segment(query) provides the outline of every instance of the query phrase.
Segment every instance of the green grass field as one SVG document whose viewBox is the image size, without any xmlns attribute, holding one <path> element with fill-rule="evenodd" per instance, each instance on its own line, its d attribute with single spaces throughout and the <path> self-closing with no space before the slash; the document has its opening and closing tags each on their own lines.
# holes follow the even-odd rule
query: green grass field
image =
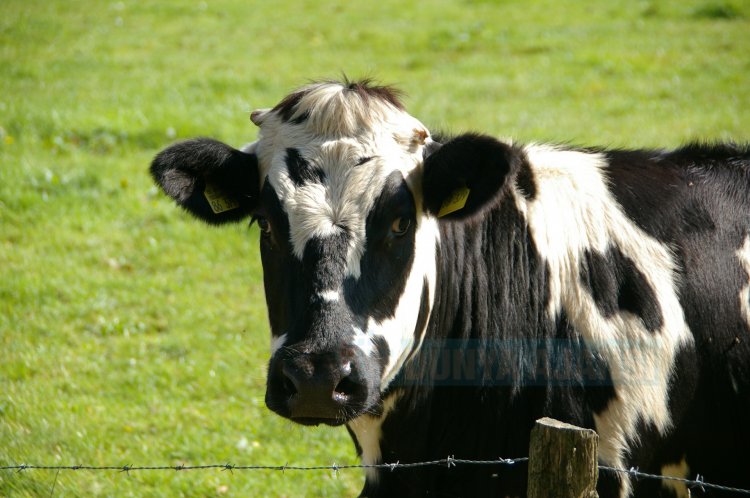
<svg viewBox="0 0 750 498">
<path fill-rule="evenodd" d="M 324 464 L 357 462 L 345 430 L 299 428 L 267 411 L 263 403 L 268 336 L 255 227 L 207 228 L 183 214 L 154 189 L 146 170 L 156 151 L 177 139 L 206 134 L 239 146 L 255 138 L 248 111 L 273 105 L 290 90 L 310 79 L 368 75 L 403 88 L 410 112 L 434 129 L 475 130 L 515 138 L 613 146 L 675 146 L 690 139 L 750 139 L 750 4 L 742 0 L 588 1 L 349 1 L 199 2 L 2 0 L 0 10 L 0 464 L 75 465 Z M 359 472 L 148 472 L 37 472 L 0 471 L 0 496 L 337 496 L 357 494 L 363 478 Z"/>
</svg>

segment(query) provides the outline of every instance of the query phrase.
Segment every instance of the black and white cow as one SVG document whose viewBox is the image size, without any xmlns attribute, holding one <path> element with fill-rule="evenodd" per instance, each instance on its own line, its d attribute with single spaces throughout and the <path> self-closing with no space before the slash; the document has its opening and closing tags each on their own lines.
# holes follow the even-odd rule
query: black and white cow
<svg viewBox="0 0 750 498">
<path fill-rule="evenodd" d="M 274 108 L 252 112 L 251 120 L 261 128 L 258 140 L 240 150 L 210 139 L 195 139 L 173 145 L 157 155 L 150 169 L 157 183 L 186 210 L 212 224 L 251 219 L 258 223 L 267 304 L 272 333 L 266 402 L 273 411 L 300 424 L 346 424 L 363 462 L 411 462 L 446 458 L 489 459 L 527 455 L 530 429 L 536 419 L 546 415 L 598 431 L 602 464 L 684 477 L 701 474 L 706 481 L 750 488 L 750 149 L 735 145 L 692 145 L 674 151 L 581 149 L 541 144 L 523 144 L 471 133 L 441 140 L 405 111 L 395 91 L 366 82 L 316 82 L 289 95 Z M 527 469 L 514 466 L 368 470 L 363 496 L 524 496 Z M 654 481 L 601 472 L 600 496 L 670 496 L 681 491 Z"/>
</svg>

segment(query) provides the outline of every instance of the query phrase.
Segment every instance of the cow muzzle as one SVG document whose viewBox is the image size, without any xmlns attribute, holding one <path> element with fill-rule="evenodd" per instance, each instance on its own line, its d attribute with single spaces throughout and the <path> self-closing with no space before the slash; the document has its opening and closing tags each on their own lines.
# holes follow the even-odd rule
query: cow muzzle
<svg viewBox="0 0 750 498">
<path fill-rule="evenodd" d="M 349 355 L 330 353 L 317 354 L 310 352 L 272 359 L 269 371 L 266 399 L 267 406 L 277 413 L 298 423 L 306 425 L 316 425 L 323 423 L 330 425 L 340 425 L 359 414 L 366 405 L 369 391 L 361 363 L 356 358 Z"/>
</svg>

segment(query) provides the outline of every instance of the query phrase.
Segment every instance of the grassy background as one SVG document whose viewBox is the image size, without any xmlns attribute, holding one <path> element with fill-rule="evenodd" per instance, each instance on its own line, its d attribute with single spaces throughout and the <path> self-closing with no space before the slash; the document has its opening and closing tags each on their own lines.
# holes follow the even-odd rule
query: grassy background
<svg viewBox="0 0 750 498">
<path fill-rule="evenodd" d="M 613 146 L 673 146 L 691 139 L 715 138 L 745 140 L 750 138 L 750 5 L 742 0 L 586 1 L 350 1 L 199 2 L 4 0 L 0 4 L 0 465 L 29 464 L 74 465 L 284 464 L 321 464 L 355 462 L 354 451 L 344 430 L 298 428 L 268 412 L 263 403 L 268 337 L 255 230 L 240 226 L 211 229 L 189 219 L 154 190 L 145 170 L 154 154 L 175 139 L 206 134 L 239 146 L 255 138 L 247 113 L 254 108 L 271 106 L 290 90 L 312 78 L 371 75 L 405 89 L 407 106 L 428 126 L 459 131 L 473 129 L 524 140 L 549 140 Z M 0 471 L 0 496 L 337 496 L 357 493 L 363 480 L 359 472 L 322 473 L 221 472 L 217 471 L 110 473 L 29 471 L 22 473 Z"/>
</svg>

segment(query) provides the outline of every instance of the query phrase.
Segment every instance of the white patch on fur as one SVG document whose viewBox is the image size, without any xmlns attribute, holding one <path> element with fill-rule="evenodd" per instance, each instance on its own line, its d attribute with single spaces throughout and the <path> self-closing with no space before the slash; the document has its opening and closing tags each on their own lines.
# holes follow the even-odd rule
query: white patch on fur
<svg viewBox="0 0 750 498">
<path fill-rule="evenodd" d="M 264 115 L 256 149 L 259 161 L 260 177 L 270 182 L 280 199 L 289 219 L 290 237 L 294 255 L 301 260 L 307 241 L 314 237 L 322 237 L 346 230 L 350 240 L 347 274 L 358 278 L 360 273 L 359 262 L 364 251 L 366 237 L 365 230 L 366 217 L 381 191 L 387 176 L 394 171 L 400 171 L 407 180 L 411 172 L 421 166 L 423 149 L 429 139 L 427 129 L 414 117 L 377 98 L 362 99 L 355 93 L 346 91 L 340 83 L 312 84 L 303 90 L 308 92 L 300 100 L 291 120 L 305 112 L 310 116 L 301 124 L 285 123 L 275 112 Z M 298 186 L 289 177 L 285 160 L 288 148 L 297 149 L 302 157 L 327 177 L 325 185 L 311 182 Z M 355 166 L 364 157 L 374 158 L 361 167 Z"/>
<path fill-rule="evenodd" d="M 737 250 L 736 253 L 742 267 L 748 275 L 748 284 L 741 289 L 739 294 L 740 306 L 741 312 L 747 326 L 750 328 L 750 236 L 746 236 L 742 247 Z"/>
<path fill-rule="evenodd" d="M 370 356 L 374 350 L 375 346 L 370 336 L 357 327 L 352 327 L 355 334 L 352 341 L 352 344 L 360 349 L 366 356 Z"/>
<path fill-rule="evenodd" d="M 384 420 L 393 409 L 397 401 L 400 396 L 400 392 L 396 391 L 383 401 L 383 414 L 378 417 L 366 414 L 359 417 L 348 422 L 347 425 L 351 431 L 355 434 L 358 443 L 362 451 L 361 458 L 362 464 L 369 465 L 381 463 L 381 454 L 380 441 L 382 436 L 381 427 Z M 377 481 L 378 474 L 376 469 L 369 468 L 365 470 L 367 481 L 373 483 Z"/>
<path fill-rule="evenodd" d="M 681 462 L 662 466 L 661 471 L 661 475 L 667 477 L 674 477 L 684 479 L 688 479 L 690 470 L 685 458 L 683 458 Z M 686 484 L 678 481 L 668 480 L 662 480 L 662 486 L 672 490 L 677 498 L 690 498 L 690 493 Z"/>
<path fill-rule="evenodd" d="M 325 291 L 318 294 L 321 299 L 327 302 L 338 302 L 340 299 L 340 295 L 339 291 L 333 290 L 328 290 L 330 291 Z"/>
<path fill-rule="evenodd" d="M 287 338 L 287 334 L 286 333 L 279 336 L 272 336 L 271 345 L 270 350 L 271 348 L 271 356 L 273 356 L 280 348 L 284 346 Z"/>
<path fill-rule="evenodd" d="M 270 171 L 268 178 L 282 202 L 289 220 L 291 242 L 294 255 L 301 260 L 307 242 L 314 237 L 326 237 L 345 231 L 349 234 L 348 263 L 347 273 L 358 278 L 360 273 L 359 262 L 365 248 L 365 233 L 366 217 L 383 188 L 388 171 L 388 163 L 397 159 L 372 161 L 364 168 L 356 168 L 357 156 L 371 153 L 362 149 L 357 142 L 347 140 L 324 143 L 314 151 L 300 152 L 310 163 L 324 172 L 327 179 L 326 184 L 308 183 L 298 186 L 288 178 L 286 166 Z M 285 151 L 278 161 L 284 162 Z"/>
<path fill-rule="evenodd" d="M 637 441 L 636 424 L 640 420 L 652 425 L 663 435 L 672 424 L 668 408 L 669 380 L 677 348 L 692 341 L 677 294 L 675 282 L 678 277 L 674 260 L 668 247 L 651 237 L 628 218 L 609 191 L 602 170 L 607 162 L 601 154 L 557 149 L 549 146 L 530 145 L 525 148 L 538 190 L 536 198 L 529 201 L 517 195 L 515 201 L 527 218 L 535 245 L 550 268 L 548 314 L 554 318 L 563 311 L 590 348 L 599 352 L 605 360 L 611 374 L 617 398 L 610 401 L 606 410 L 594 417 L 600 440 L 600 458 L 609 465 L 623 466 L 630 444 Z M 615 246 L 636 265 L 653 289 L 663 320 L 663 327 L 654 333 L 649 332 L 638 317 L 630 313 L 618 313 L 607 318 L 602 315 L 589 291 L 580 280 L 581 261 L 586 250 L 605 252 Z M 622 497 L 630 495 L 630 482 L 623 479 Z"/>
</svg>

